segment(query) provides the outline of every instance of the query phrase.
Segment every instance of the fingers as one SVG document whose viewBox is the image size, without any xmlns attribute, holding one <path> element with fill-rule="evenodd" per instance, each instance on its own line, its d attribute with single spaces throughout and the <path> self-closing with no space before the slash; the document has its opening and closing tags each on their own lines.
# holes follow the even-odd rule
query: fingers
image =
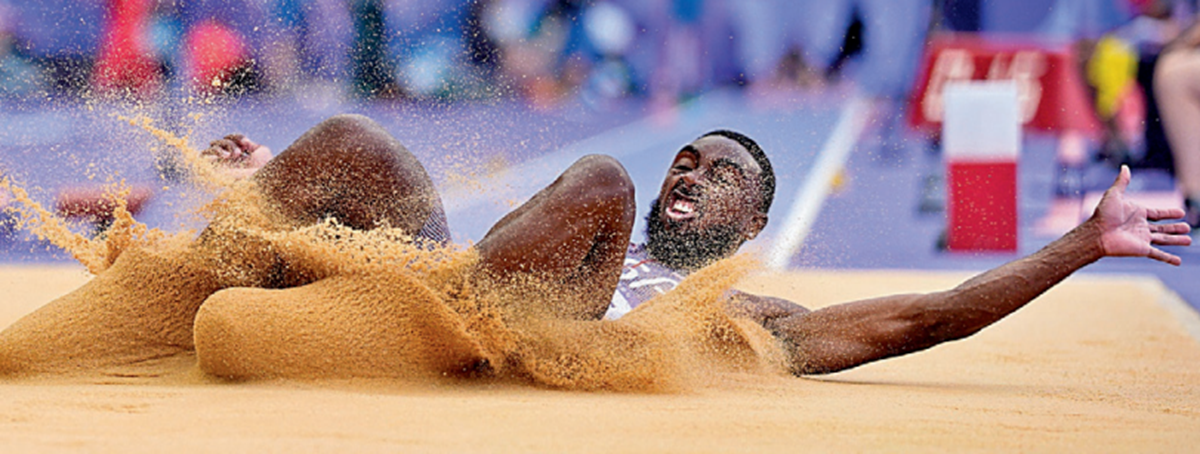
<svg viewBox="0 0 1200 454">
<path fill-rule="evenodd" d="M 1161 224 L 1149 224 L 1150 231 L 1154 233 L 1179 234 L 1188 234 L 1191 230 L 1189 225 L 1183 222 L 1175 222 L 1177 223 Z"/>
<path fill-rule="evenodd" d="M 1149 252 L 1148 257 L 1152 259 L 1176 266 L 1180 266 L 1182 262 L 1181 258 L 1175 255 L 1164 252 L 1156 248 L 1151 248 Z"/>
<path fill-rule="evenodd" d="M 202 154 L 205 155 L 217 156 L 223 158 L 227 158 L 237 153 L 240 153 L 240 147 L 234 142 L 226 138 L 227 139 L 219 139 L 211 142 L 209 148 L 203 151 Z"/>
<path fill-rule="evenodd" d="M 255 149 L 259 148 L 259 145 L 251 140 L 243 134 L 230 134 L 224 138 L 231 141 L 235 144 L 246 154 L 252 153 Z"/>
<path fill-rule="evenodd" d="M 202 156 L 213 158 L 218 162 L 229 163 L 236 163 L 244 160 L 248 157 L 252 150 L 258 146 L 241 134 L 232 134 L 220 139 L 211 142 L 209 148 L 201 152 Z"/>
<path fill-rule="evenodd" d="M 1177 235 L 1157 233 L 1151 233 L 1151 241 L 1153 245 L 1172 246 L 1189 246 L 1191 243 L 1191 237 L 1186 235 Z"/>
<path fill-rule="evenodd" d="M 1146 212 L 1147 212 L 1146 216 L 1148 220 L 1153 221 L 1172 219 L 1179 219 L 1184 217 L 1186 213 L 1182 208 L 1147 208 Z"/>
<path fill-rule="evenodd" d="M 1122 165 L 1119 173 L 1111 188 L 1109 189 L 1114 189 L 1123 194 L 1125 191 L 1131 180 L 1131 172 L 1127 165 Z"/>
</svg>

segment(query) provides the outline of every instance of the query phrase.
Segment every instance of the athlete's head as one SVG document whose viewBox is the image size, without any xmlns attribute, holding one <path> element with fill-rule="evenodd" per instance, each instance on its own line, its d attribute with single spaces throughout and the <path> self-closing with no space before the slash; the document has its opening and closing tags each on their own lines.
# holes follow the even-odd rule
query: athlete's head
<svg viewBox="0 0 1200 454">
<path fill-rule="evenodd" d="M 775 179 L 773 169 L 763 150 L 749 137 L 732 131 L 716 130 L 705 134 L 678 152 L 647 218 L 647 246 L 651 257 L 675 269 L 694 270 L 732 254 L 746 241 L 755 238 L 767 223 L 769 209 L 774 197 Z"/>
</svg>

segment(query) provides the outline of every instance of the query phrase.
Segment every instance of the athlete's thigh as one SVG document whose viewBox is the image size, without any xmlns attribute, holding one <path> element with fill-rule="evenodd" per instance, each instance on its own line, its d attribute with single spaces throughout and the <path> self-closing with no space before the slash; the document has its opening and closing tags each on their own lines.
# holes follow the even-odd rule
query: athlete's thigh
<svg viewBox="0 0 1200 454">
<path fill-rule="evenodd" d="M 516 210 L 499 221 L 477 245 L 483 270 L 493 281 L 508 282 L 528 279 L 559 286 L 555 291 L 574 301 L 573 306 L 554 309 L 555 315 L 571 318 L 595 318 L 602 314 L 615 288 L 635 217 L 633 185 L 622 167 L 612 158 L 601 156 L 588 156 L 577 162 L 554 182 Z"/>
</svg>

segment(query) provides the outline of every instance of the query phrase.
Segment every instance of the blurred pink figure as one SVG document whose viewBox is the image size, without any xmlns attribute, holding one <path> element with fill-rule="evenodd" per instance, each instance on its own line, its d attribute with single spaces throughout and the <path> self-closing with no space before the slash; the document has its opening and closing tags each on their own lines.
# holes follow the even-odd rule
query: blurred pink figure
<svg viewBox="0 0 1200 454">
<path fill-rule="evenodd" d="M 100 49 L 100 53 L 93 76 L 93 85 L 102 92 L 111 92 L 127 90 L 132 94 L 143 97 L 157 91 L 162 86 L 158 63 L 154 60 L 145 39 L 147 26 L 151 9 L 151 0 L 109 0 L 107 6 L 108 13 Z"/>
<path fill-rule="evenodd" d="M 1175 172 L 1178 185 L 1186 199 L 1185 205 L 1187 213 L 1185 220 L 1194 228 L 1200 227 L 1200 26 L 1194 25 L 1165 48 L 1157 63 L 1154 86 L 1163 123 L 1175 162 Z"/>
</svg>

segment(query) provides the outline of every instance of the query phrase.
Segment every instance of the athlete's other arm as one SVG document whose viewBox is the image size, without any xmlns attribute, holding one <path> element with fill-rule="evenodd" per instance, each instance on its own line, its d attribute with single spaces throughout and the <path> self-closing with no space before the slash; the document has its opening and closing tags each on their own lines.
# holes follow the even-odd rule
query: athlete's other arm
<svg viewBox="0 0 1200 454">
<path fill-rule="evenodd" d="M 211 160 L 222 168 L 226 174 L 236 179 L 243 179 L 252 175 L 264 166 L 272 157 L 272 152 L 268 147 L 257 144 L 242 134 L 231 134 L 212 142 L 209 147 L 201 152 L 201 156 Z"/>
<path fill-rule="evenodd" d="M 1092 217 L 1070 232 L 1033 254 L 979 275 L 948 291 L 925 294 L 897 295 L 837 305 L 810 312 L 799 310 L 776 312 L 778 316 L 761 320 L 763 325 L 786 343 L 791 357 L 792 372 L 798 375 L 831 373 L 878 360 L 922 350 L 941 343 L 967 337 L 1019 309 L 1077 270 L 1105 256 L 1146 257 L 1174 265 L 1182 263 L 1180 257 L 1158 250 L 1153 245 L 1190 245 L 1189 227 L 1183 223 L 1154 224 L 1149 221 L 1181 218 L 1184 213 L 1179 209 L 1147 209 L 1125 199 L 1124 193 L 1130 179 L 1129 168 L 1123 167 L 1117 180 L 1107 191 Z"/>
</svg>

